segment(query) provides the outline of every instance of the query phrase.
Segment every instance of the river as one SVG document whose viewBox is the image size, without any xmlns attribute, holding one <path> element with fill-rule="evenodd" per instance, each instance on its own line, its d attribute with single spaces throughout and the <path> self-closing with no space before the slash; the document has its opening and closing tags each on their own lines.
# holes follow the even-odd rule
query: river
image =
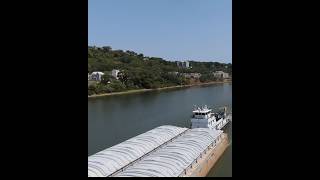
<svg viewBox="0 0 320 180">
<path fill-rule="evenodd" d="M 218 84 L 204 86 L 197 86 L 185 88 L 146 92 L 133 94 L 120 95 L 110 96 L 88 99 L 88 156 L 124 141 L 135 136 L 162 125 L 171 125 L 183 127 L 188 127 L 190 123 L 189 121 L 193 105 L 207 105 L 211 107 L 228 106 L 231 110 L 232 106 L 232 83 Z M 232 177 L 232 143 L 207 176 L 212 177 Z M 229 136 L 230 141 L 232 141 L 232 124 L 228 124 L 225 129 Z"/>
</svg>

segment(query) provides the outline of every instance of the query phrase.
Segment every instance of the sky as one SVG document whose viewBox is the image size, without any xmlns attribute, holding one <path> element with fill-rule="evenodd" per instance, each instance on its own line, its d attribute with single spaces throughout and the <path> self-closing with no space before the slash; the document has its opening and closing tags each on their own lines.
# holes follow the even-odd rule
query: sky
<svg viewBox="0 0 320 180">
<path fill-rule="evenodd" d="M 197 61 L 214 61 L 228 63 L 232 63 L 232 0 L 89 0 L 88 35 L 90 46 L 110 46 L 114 49 L 131 50 L 149 57 L 160 57 L 167 60 L 174 61 L 192 60 Z"/>
</svg>

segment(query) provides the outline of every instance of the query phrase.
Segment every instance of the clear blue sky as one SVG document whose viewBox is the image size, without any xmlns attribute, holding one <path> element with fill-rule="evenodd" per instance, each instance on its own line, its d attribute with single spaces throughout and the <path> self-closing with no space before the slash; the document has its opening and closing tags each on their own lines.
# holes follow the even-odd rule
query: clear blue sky
<svg viewBox="0 0 320 180">
<path fill-rule="evenodd" d="M 132 50 L 138 53 L 142 53 L 146 56 L 163 58 L 167 60 L 184 60 L 207 61 L 216 61 L 230 63 L 232 62 L 232 0 L 89 0 L 89 25 L 88 29 L 89 33 L 89 45 L 104 46 L 110 46 L 114 49 Z"/>
</svg>

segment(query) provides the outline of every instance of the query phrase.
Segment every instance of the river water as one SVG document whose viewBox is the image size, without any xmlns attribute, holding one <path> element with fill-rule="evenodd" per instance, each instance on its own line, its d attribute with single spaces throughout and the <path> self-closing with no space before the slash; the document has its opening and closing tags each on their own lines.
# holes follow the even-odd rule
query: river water
<svg viewBox="0 0 320 180">
<path fill-rule="evenodd" d="M 232 83 L 225 84 L 217 84 L 205 86 L 196 86 L 187 88 L 158 91 L 145 92 L 141 93 L 122 95 L 110 96 L 88 99 L 88 156 L 112 146 L 159 126 L 164 125 L 171 125 L 183 127 L 188 127 L 190 123 L 190 117 L 192 113 L 193 105 L 207 105 L 211 107 L 228 106 L 231 110 L 232 106 Z M 207 176 L 214 177 L 232 177 L 232 143 Z M 228 134 L 230 141 L 232 141 L 232 125 L 231 123 L 226 126 L 225 130 Z"/>
</svg>

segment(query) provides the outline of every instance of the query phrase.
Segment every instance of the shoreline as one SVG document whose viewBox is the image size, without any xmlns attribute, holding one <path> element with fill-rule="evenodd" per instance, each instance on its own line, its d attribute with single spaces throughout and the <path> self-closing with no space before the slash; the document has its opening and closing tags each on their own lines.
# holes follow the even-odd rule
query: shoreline
<svg viewBox="0 0 320 180">
<path fill-rule="evenodd" d="M 153 91 L 159 91 L 168 89 L 172 89 L 181 88 L 197 86 L 208 85 L 217 84 L 230 83 L 233 81 L 224 81 L 220 82 L 214 81 L 215 82 L 199 83 L 187 85 L 181 85 L 165 87 L 161 88 L 151 89 L 141 89 L 131 90 L 119 92 L 105 93 L 101 94 L 97 94 L 89 96 L 87 97 L 90 98 L 95 98 L 107 96 L 119 95 L 130 94 L 138 93 L 142 92 Z"/>
</svg>

